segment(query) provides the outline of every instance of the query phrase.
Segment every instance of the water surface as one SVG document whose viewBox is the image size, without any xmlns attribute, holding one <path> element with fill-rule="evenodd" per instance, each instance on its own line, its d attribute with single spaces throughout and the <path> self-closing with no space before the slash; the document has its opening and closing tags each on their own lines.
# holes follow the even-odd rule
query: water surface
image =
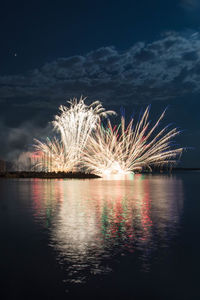
<svg viewBox="0 0 200 300">
<path fill-rule="evenodd" d="M 199 194 L 200 172 L 187 172 L 182 174 L 166 175 L 135 175 L 123 180 L 115 178 L 82 180 L 4 179 L 0 180 L 0 216 L 1 252 L 0 260 L 1 274 L 1 281 L 5 299 L 60 299 L 79 298 L 84 295 L 94 297 L 125 297 L 129 299 L 198 299 L 200 295 L 198 281 L 200 262 L 199 255 L 200 245 L 199 241 L 200 221 L 199 215 L 200 211 Z"/>
</svg>

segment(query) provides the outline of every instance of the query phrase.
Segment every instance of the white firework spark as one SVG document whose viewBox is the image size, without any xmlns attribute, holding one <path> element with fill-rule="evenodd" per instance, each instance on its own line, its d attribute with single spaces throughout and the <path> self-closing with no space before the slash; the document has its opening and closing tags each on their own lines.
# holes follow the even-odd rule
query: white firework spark
<svg viewBox="0 0 200 300">
<path fill-rule="evenodd" d="M 135 170 L 142 170 L 143 168 L 147 168 L 151 169 L 151 166 L 161 166 L 169 164 L 175 164 L 177 156 L 181 155 L 183 148 L 171 148 L 171 140 L 180 133 L 176 127 L 168 131 L 168 125 L 155 134 L 155 132 L 164 116 L 165 110 L 155 124 L 150 129 L 150 122 L 148 121 L 149 113 L 149 108 L 148 106 L 139 122 L 133 127 L 133 118 L 127 127 L 125 127 L 125 118 L 121 117 L 121 123 L 117 128 L 112 126 L 110 121 L 108 121 L 108 125 L 106 129 L 99 124 L 95 132 L 93 132 L 88 141 L 86 151 L 85 149 L 83 158 L 85 167 L 88 171 L 101 176 L 111 174 L 126 174 L 134 171 Z"/>
<path fill-rule="evenodd" d="M 81 97 L 79 101 L 75 98 L 69 101 L 69 107 L 61 105 L 59 108 L 60 114 L 55 116 L 55 120 L 52 122 L 55 130 L 60 134 L 60 140 L 55 139 L 52 141 L 48 139 L 46 143 L 43 143 L 37 140 L 36 141 L 36 150 L 44 153 L 49 157 L 51 157 L 51 170 L 56 172 L 61 171 L 69 172 L 74 170 L 78 166 L 80 166 L 81 161 L 81 157 L 84 150 L 89 137 L 96 127 L 101 118 L 105 117 L 116 113 L 113 111 L 106 111 L 105 109 L 99 101 L 95 101 L 89 106 L 85 104 L 85 98 Z"/>
<path fill-rule="evenodd" d="M 66 152 L 62 142 L 55 138 L 51 140 L 47 137 L 45 144 L 40 141 L 36 140 L 36 146 L 35 144 L 36 154 L 37 152 L 39 154 L 39 158 L 34 167 L 40 170 L 48 172 L 50 171 L 57 172 L 68 172 L 72 171 L 76 163 L 74 156 L 71 151 Z"/>
</svg>

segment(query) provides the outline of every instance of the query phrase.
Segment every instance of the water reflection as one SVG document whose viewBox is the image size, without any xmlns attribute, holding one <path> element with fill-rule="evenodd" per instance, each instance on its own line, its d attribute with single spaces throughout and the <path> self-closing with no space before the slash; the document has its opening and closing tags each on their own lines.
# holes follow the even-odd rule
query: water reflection
<svg viewBox="0 0 200 300">
<path fill-rule="evenodd" d="M 34 180 L 32 183 L 32 191 L 33 209 L 35 220 L 39 222 L 49 230 L 50 236 L 50 244 L 56 252 L 58 261 L 67 269 L 66 281 L 75 282 L 84 282 L 89 275 L 110 272 L 112 269 L 112 260 L 120 255 L 126 255 L 137 252 L 137 256 L 142 262 L 141 266 L 148 271 L 150 257 L 158 245 L 162 247 L 167 247 L 171 240 L 176 234 L 182 209 L 183 201 L 182 181 L 176 177 L 140 175 L 138 174 L 126 180 L 119 180 L 115 178 L 108 180 L 99 179 L 93 180 Z"/>
</svg>

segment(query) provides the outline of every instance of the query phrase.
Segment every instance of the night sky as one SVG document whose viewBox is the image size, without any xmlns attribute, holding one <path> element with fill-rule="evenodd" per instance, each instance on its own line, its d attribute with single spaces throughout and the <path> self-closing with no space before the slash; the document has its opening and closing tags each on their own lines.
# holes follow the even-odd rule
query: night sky
<svg viewBox="0 0 200 300">
<path fill-rule="evenodd" d="M 58 106 L 65 103 L 70 98 L 84 96 L 88 96 L 88 103 L 97 99 L 101 101 L 106 108 L 116 110 L 120 115 L 120 107 L 124 106 L 128 117 L 134 110 L 135 114 L 151 103 L 151 117 L 153 121 L 167 107 L 166 117 L 162 124 L 172 123 L 181 129 L 182 133 L 176 142 L 189 149 L 183 153 L 181 166 L 192 167 L 200 167 L 200 124 L 199 120 L 200 98 L 200 0 L 175 0 L 169 1 L 143 0 L 137 1 L 131 0 L 71 1 L 31 0 L 29 1 L 0 1 L 0 10 L 0 137 L 1 141 L 0 158 L 11 160 L 33 143 L 33 137 L 41 138 L 49 134 L 50 127 L 49 123 L 58 111 Z"/>
</svg>

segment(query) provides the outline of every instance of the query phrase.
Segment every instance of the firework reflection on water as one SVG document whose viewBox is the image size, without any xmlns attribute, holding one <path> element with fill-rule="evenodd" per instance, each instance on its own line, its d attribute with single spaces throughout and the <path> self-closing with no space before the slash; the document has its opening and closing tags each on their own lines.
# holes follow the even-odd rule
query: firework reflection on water
<svg viewBox="0 0 200 300">
<path fill-rule="evenodd" d="M 114 269 L 113 260 L 122 256 L 132 255 L 138 256 L 141 263 L 141 268 L 148 271 L 150 261 L 158 247 L 169 247 L 170 242 L 176 235 L 182 210 L 183 200 L 182 182 L 177 178 L 160 175 L 153 176 L 136 174 L 132 179 L 122 180 L 111 179 L 84 180 L 78 181 L 74 180 L 41 181 L 39 180 L 34 182 L 33 189 L 33 206 L 35 220 L 41 223 L 48 228 L 50 235 L 50 245 L 56 253 L 58 261 L 66 271 L 66 280 L 75 283 L 84 283 L 91 275 L 106 274 Z"/>
</svg>

